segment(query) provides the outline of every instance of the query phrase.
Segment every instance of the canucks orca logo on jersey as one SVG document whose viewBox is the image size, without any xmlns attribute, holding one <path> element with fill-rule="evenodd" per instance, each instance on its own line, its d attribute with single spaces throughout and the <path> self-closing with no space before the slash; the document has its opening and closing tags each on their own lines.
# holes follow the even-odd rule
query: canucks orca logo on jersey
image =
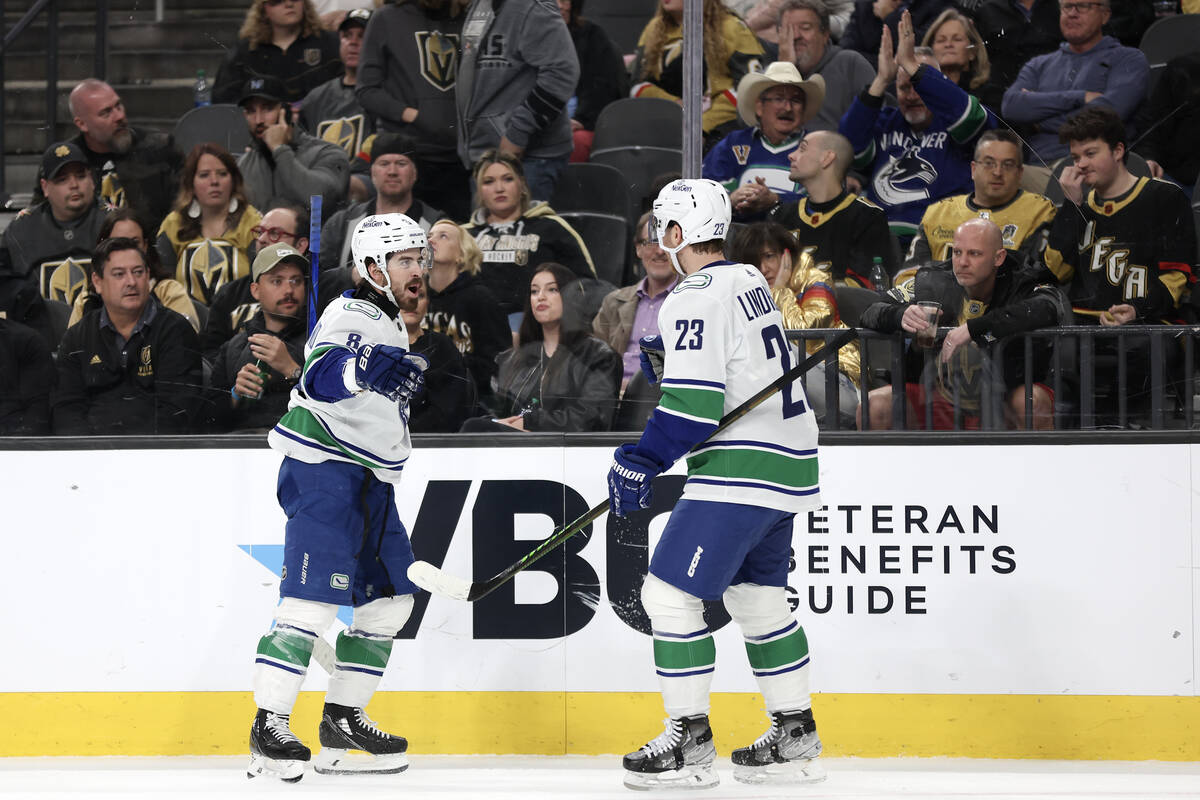
<svg viewBox="0 0 1200 800">
<path fill-rule="evenodd" d="M 87 281 L 87 271 L 92 259 L 69 257 L 60 261 L 47 261 L 42 263 L 40 269 L 40 288 L 43 298 L 50 300 L 59 300 L 69 305 L 73 304 L 78 294 L 85 289 Z"/>
<path fill-rule="evenodd" d="M 919 155 L 919 145 L 915 143 L 906 147 L 904 153 L 899 156 L 892 156 L 876 175 L 873 182 L 876 195 L 888 205 L 900 205 L 929 197 L 929 188 L 938 178 L 937 172 L 932 163 Z"/>
<path fill-rule="evenodd" d="M 432 85 L 442 91 L 451 90 L 455 86 L 458 61 L 459 39 L 458 34 L 444 34 L 438 31 L 417 31 L 415 35 L 420 62 L 420 71 L 423 78 Z"/>
</svg>

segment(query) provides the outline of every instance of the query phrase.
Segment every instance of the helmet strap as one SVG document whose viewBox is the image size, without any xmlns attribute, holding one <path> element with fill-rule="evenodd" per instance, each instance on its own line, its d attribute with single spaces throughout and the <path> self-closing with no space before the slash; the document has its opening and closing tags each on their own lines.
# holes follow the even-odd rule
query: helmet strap
<svg viewBox="0 0 1200 800">
<path fill-rule="evenodd" d="M 391 294 L 390 290 L 383 290 L 369 278 L 360 284 L 354 295 L 356 298 L 366 300 L 380 308 L 389 319 L 394 319 L 399 315 L 400 311 Z"/>
</svg>

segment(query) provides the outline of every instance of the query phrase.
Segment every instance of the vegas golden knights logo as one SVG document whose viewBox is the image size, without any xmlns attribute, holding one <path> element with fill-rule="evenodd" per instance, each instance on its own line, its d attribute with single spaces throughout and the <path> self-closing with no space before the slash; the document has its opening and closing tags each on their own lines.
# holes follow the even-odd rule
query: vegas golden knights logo
<svg viewBox="0 0 1200 800">
<path fill-rule="evenodd" d="M 317 134 L 320 139 L 332 143 L 346 151 L 351 158 L 357 155 L 362 149 L 363 142 L 364 116 L 360 114 L 347 118 L 333 119 L 320 122 L 317 127 Z"/>
<path fill-rule="evenodd" d="M 126 204 L 126 193 L 120 182 L 116 172 L 109 172 L 103 176 L 101 184 L 101 196 L 108 204 L 114 208 L 123 208 Z"/>
<path fill-rule="evenodd" d="M 87 281 L 87 272 L 92 259 L 69 257 L 63 260 L 43 262 L 40 267 L 40 288 L 43 299 L 56 300 L 72 305 L 79 293 L 85 289 Z"/>
<path fill-rule="evenodd" d="M 148 345 L 141 348 L 137 373 L 137 377 L 153 377 L 154 373 L 152 359 L 152 353 L 151 346 Z"/>
<path fill-rule="evenodd" d="M 421 75 L 432 85 L 442 91 L 452 90 L 456 80 L 459 38 L 458 34 L 443 34 L 437 31 L 418 31 L 413 34 L 417 41 Z"/>
<path fill-rule="evenodd" d="M 232 243 L 221 240 L 205 240 L 189 243 L 183 253 L 177 268 L 176 279 L 185 286 L 189 296 L 209 306 L 218 289 L 227 282 L 238 277 L 239 253 Z"/>
</svg>

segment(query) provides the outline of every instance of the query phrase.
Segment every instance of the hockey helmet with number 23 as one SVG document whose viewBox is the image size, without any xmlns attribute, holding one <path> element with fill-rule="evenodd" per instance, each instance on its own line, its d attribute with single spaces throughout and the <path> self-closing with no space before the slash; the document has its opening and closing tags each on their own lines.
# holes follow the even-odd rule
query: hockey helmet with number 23
<svg viewBox="0 0 1200 800">
<path fill-rule="evenodd" d="M 679 264 L 677 254 L 684 246 L 716 239 L 723 239 L 727 236 L 731 219 L 731 204 L 726 190 L 718 183 L 709 179 L 681 179 L 673 182 L 662 188 L 653 204 L 652 217 L 650 227 L 650 240 L 658 244 L 667 253 L 676 272 L 683 276 L 683 270 Z M 662 243 L 670 223 L 676 223 L 681 228 L 682 240 L 675 248 L 669 248 Z"/>
<path fill-rule="evenodd" d="M 404 214 L 390 213 L 368 216 L 359 222 L 352 235 L 351 250 L 356 270 L 363 279 L 382 292 L 396 305 L 400 305 L 392 292 L 391 281 L 386 266 L 389 257 L 394 253 L 412 249 L 420 250 L 418 259 L 423 270 L 429 270 L 431 255 L 424 230 L 414 221 Z M 379 284 L 371 277 L 367 265 L 368 258 L 378 266 L 383 276 L 383 285 Z"/>
</svg>

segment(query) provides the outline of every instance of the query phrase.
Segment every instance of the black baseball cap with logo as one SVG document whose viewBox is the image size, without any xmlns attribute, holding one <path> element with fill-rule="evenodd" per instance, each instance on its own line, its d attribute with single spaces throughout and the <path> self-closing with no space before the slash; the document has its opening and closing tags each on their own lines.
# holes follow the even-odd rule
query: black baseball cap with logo
<svg viewBox="0 0 1200 800">
<path fill-rule="evenodd" d="M 238 106 L 244 106 L 247 101 L 253 98 L 261 98 L 282 104 L 286 102 L 285 98 L 286 92 L 282 82 L 278 78 L 267 76 L 250 78 L 243 84 L 243 88 L 238 101 Z"/>
<path fill-rule="evenodd" d="M 356 8 L 349 11 L 338 27 L 338 31 L 342 32 L 355 25 L 357 25 L 365 28 L 372 14 L 371 10 L 367 8 Z"/>
<path fill-rule="evenodd" d="M 81 149 L 75 144 L 71 142 L 58 142 L 50 146 L 44 153 L 42 162 L 41 175 L 48 180 L 52 180 L 63 167 L 71 163 L 80 163 L 86 166 L 90 165 L 87 158 Z"/>
</svg>

